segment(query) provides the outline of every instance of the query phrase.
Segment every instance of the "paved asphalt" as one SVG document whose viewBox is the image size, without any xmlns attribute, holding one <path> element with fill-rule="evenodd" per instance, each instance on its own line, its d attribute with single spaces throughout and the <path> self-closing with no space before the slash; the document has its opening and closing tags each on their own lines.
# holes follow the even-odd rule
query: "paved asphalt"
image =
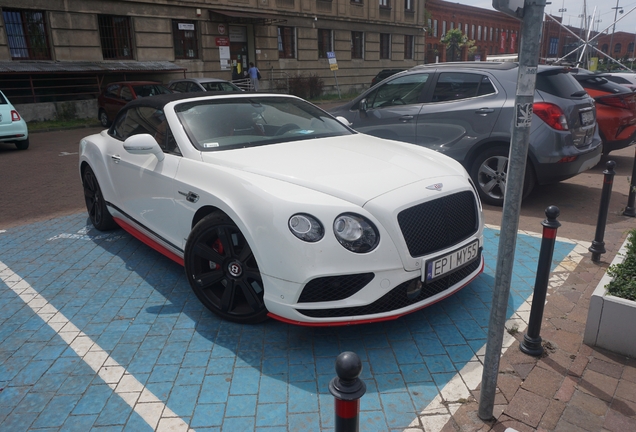
<svg viewBox="0 0 636 432">
<path fill-rule="evenodd" d="M 273 321 L 257 326 L 242 326 L 219 320 L 200 305 L 188 286 L 183 269 L 120 230 L 105 234 L 93 230 L 87 220 L 77 168 L 77 145 L 81 137 L 100 129 L 86 129 L 33 134 L 29 151 L 16 151 L 11 145 L 0 145 L 0 174 L 3 186 L 0 208 L 0 431 L 88 430 L 121 431 L 161 430 L 234 431 L 240 430 L 285 431 L 333 429 L 333 398 L 326 388 L 334 373 L 334 359 L 342 350 L 358 352 L 363 361 L 363 378 L 369 389 L 361 402 L 361 431 L 403 430 L 464 371 L 482 361 L 495 268 L 500 208 L 486 208 L 486 268 L 483 274 L 460 293 L 424 310 L 395 321 L 333 329 L 295 327 Z M 526 312 L 534 281 L 540 238 L 530 233 L 540 232 L 546 206 L 553 204 L 561 208 L 559 236 L 554 253 L 553 269 L 581 250 L 576 240 L 593 240 L 605 158 L 599 167 L 561 184 L 538 188 L 522 205 L 514 272 L 508 317 Z M 618 163 L 607 225 L 628 226 L 632 223 L 619 213 L 626 202 L 634 149 L 625 149 L 610 156 Z"/>
</svg>

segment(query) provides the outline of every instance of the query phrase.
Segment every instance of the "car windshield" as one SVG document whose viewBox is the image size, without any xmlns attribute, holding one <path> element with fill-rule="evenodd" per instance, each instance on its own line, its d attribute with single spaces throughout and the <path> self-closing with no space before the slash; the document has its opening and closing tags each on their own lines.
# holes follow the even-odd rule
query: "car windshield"
<svg viewBox="0 0 636 432">
<path fill-rule="evenodd" d="M 205 89 L 207 91 L 241 91 L 241 89 L 234 85 L 228 82 L 219 81 L 217 82 L 202 82 L 201 84 Z"/>
<path fill-rule="evenodd" d="M 162 86 L 150 84 L 144 85 L 138 85 L 132 86 L 138 98 L 143 97 L 153 96 L 161 94 L 168 94 L 173 92 Z"/>
<path fill-rule="evenodd" d="M 239 98 L 190 101 L 176 105 L 175 111 L 187 134 L 196 148 L 202 151 L 215 151 L 319 138 L 354 134 L 351 130 L 318 108 L 302 100 L 284 97 L 247 97 Z"/>
</svg>

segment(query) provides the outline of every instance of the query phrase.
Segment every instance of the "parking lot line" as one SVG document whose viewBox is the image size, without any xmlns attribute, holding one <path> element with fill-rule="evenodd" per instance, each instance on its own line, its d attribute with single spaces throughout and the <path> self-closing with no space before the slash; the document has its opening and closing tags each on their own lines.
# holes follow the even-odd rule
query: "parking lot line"
<svg viewBox="0 0 636 432">
<path fill-rule="evenodd" d="M 153 429 L 159 431 L 163 430 L 188 431 L 188 425 L 173 412 L 160 400 L 88 336 L 80 330 L 23 279 L 0 260 L 0 279 L 38 316 L 53 329 L 84 362 L 118 395 Z M 166 423 L 169 428 L 163 427 L 162 422 Z"/>
</svg>

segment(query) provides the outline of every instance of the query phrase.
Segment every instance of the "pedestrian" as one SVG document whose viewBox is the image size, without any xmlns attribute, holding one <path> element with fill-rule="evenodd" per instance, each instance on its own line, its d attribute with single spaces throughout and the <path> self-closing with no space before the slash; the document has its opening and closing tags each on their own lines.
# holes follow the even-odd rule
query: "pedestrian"
<svg viewBox="0 0 636 432">
<path fill-rule="evenodd" d="M 248 75 L 250 79 L 253 91 L 259 91 L 259 80 L 261 76 L 260 73 L 259 69 L 255 66 L 253 62 L 249 63 Z"/>
</svg>

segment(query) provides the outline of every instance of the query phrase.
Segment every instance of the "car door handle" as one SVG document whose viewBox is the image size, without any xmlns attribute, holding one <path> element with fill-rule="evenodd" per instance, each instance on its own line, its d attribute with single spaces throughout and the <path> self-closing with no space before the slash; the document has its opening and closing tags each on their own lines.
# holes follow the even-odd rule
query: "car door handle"
<svg viewBox="0 0 636 432">
<path fill-rule="evenodd" d="M 405 123 L 411 121 L 409 120 L 413 120 L 414 116 L 412 115 L 404 115 L 406 116 L 401 116 L 399 119 L 400 121 Z"/>
<path fill-rule="evenodd" d="M 178 191 L 178 193 L 186 197 L 186 200 L 190 202 L 195 203 L 199 200 L 199 195 L 190 191 L 186 193 L 187 192 Z"/>
<path fill-rule="evenodd" d="M 490 113 L 494 113 L 494 109 L 488 108 L 482 108 L 475 111 L 476 114 L 484 116 Z"/>
<path fill-rule="evenodd" d="M 121 161 L 121 157 L 118 155 L 111 155 L 111 159 L 115 162 L 113 163 L 119 163 Z"/>
</svg>

